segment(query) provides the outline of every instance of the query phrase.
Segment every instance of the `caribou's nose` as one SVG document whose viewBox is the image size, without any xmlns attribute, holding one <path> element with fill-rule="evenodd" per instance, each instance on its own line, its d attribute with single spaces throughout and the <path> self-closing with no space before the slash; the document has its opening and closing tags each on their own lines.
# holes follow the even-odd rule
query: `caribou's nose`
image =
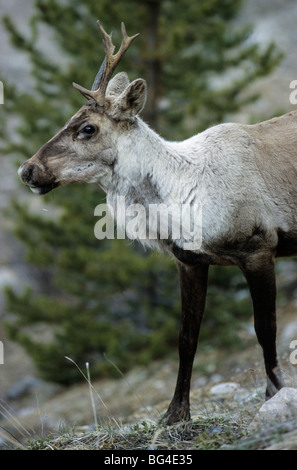
<svg viewBox="0 0 297 470">
<path fill-rule="evenodd" d="M 26 164 L 26 162 L 20 166 L 18 170 L 18 174 L 20 178 L 23 182 L 27 184 L 29 183 L 34 184 L 33 179 L 35 167 L 31 163 L 31 165 Z"/>
<path fill-rule="evenodd" d="M 25 164 L 24 163 L 19 167 L 18 171 L 18 175 L 21 179 L 22 178 L 22 174 L 24 167 Z"/>
</svg>

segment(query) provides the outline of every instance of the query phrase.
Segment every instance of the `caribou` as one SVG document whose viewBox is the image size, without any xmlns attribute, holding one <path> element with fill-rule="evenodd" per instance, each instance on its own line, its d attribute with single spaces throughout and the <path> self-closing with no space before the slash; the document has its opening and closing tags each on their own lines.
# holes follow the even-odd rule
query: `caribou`
<svg viewBox="0 0 297 470">
<path fill-rule="evenodd" d="M 122 42 L 117 54 L 111 37 L 97 21 L 103 38 L 105 57 L 91 90 L 74 83 L 74 87 L 88 100 L 60 131 L 19 168 L 19 177 L 34 193 L 42 195 L 62 185 L 78 182 L 96 183 L 106 192 L 108 205 L 115 206 L 119 196 L 127 205 L 140 204 L 147 208 L 149 204 L 178 205 L 202 208 L 201 242 L 192 249 L 186 249 L 182 237 L 173 237 L 170 231 L 167 238 L 141 239 L 142 244 L 170 254 L 177 265 L 180 283 L 182 307 L 179 335 L 179 367 L 175 391 L 163 420 L 168 425 L 190 418 L 190 386 L 192 370 L 205 305 L 209 265 L 236 266 L 244 273 L 252 298 L 255 330 L 258 341 L 262 348 L 267 379 L 266 398 L 270 398 L 285 385 L 278 361 L 276 347 L 276 290 L 275 257 L 297 256 L 297 111 L 267 121 L 251 125 L 232 123 L 219 124 L 183 141 L 173 142 L 166 141 L 146 124 L 139 115 L 145 104 L 147 92 L 146 81 L 140 78 L 130 82 L 126 73 L 122 72 L 111 77 L 119 62 L 137 35 L 129 37 L 122 22 Z M 145 223 L 149 224 L 151 219 L 146 217 Z"/>
</svg>

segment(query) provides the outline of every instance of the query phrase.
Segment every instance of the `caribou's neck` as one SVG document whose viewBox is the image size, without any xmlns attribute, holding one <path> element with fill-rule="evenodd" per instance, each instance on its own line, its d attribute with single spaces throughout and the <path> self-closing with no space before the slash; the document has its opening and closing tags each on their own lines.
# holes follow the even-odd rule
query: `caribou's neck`
<svg viewBox="0 0 297 470">
<path fill-rule="evenodd" d="M 183 153 L 179 151 L 179 144 L 167 141 L 155 132 L 144 122 L 139 117 L 129 132 L 124 134 L 119 138 L 117 163 L 115 164 L 112 182 L 107 192 L 108 202 L 112 203 L 115 197 L 120 196 L 125 197 L 125 201 L 127 205 L 136 204 L 138 203 L 143 205 L 164 203 L 169 205 L 173 203 L 182 203 L 183 184 L 183 175 L 187 169 Z"/>
<path fill-rule="evenodd" d="M 118 154 L 110 187 L 107 193 L 107 202 L 112 207 L 119 231 L 123 231 L 124 224 L 128 238 L 133 239 L 137 238 L 142 244 L 151 248 L 161 250 L 171 250 L 173 245 L 183 249 L 186 240 L 192 240 L 189 234 L 190 226 L 183 211 L 186 205 L 193 207 L 198 215 L 196 219 L 200 224 L 199 213 L 195 208 L 197 191 L 197 181 L 199 181 L 199 164 L 193 162 L 187 155 L 191 155 L 191 148 L 183 143 L 168 142 L 163 139 L 139 119 L 131 130 L 119 139 Z M 129 227 L 127 215 L 132 217 L 132 222 Z M 161 219 L 166 226 L 161 228 Z"/>
</svg>

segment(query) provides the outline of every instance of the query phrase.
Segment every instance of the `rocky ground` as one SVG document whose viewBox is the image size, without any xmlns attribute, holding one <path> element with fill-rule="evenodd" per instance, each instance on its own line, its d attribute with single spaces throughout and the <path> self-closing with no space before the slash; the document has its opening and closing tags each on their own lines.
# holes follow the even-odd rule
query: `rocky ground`
<svg viewBox="0 0 297 470">
<path fill-rule="evenodd" d="M 7 340 L 0 325 L 0 339 L 4 344 L 4 364 L 0 364 L 0 410 L 2 417 L 0 421 L 0 448 L 6 449 L 10 447 L 43 448 L 151 448 L 220 448 L 236 446 L 240 448 L 296 448 L 296 415 L 293 409 L 288 410 L 286 424 L 272 423 L 263 432 L 251 427 L 264 403 L 263 397 L 265 385 L 260 349 L 256 344 L 248 349 L 229 356 L 219 351 L 201 355 L 200 364 L 195 366 L 192 390 L 192 424 L 165 430 L 157 424 L 172 395 L 176 375 L 177 361 L 171 361 L 152 364 L 143 370 L 139 368 L 116 380 L 93 381 L 96 414 L 93 410 L 89 387 L 86 381 L 68 390 L 40 381 L 30 360 L 19 347 Z M 255 86 L 262 98 L 255 104 L 243 110 L 237 117 L 229 117 L 246 123 L 252 115 L 254 119 L 271 114 L 276 110 L 288 111 L 294 108 L 289 102 L 290 82 L 297 78 L 296 44 L 297 32 L 295 22 L 297 6 L 295 0 L 248 0 L 239 21 L 255 24 L 254 33 L 251 39 L 265 44 L 273 38 L 286 55 L 281 65 L 270 77 L 261 79 Z M 12 196 L 27 198 L 33 210 L 42 210 L 40 198 L 25 192 L 18 186 L 14 158 L 1 155 L 1 172 L 0 196 L 0 320 L 5 314 L 2 288 L 8 284 L 20 290 L 28 283 L 37 282 L 39 275 L 27 267 L 24 261 L 22 248 L 9 233 L 10 223 L 5 211 Z M 296 387 L 296 367 L 290 363 L 290 342 L 297 337 L 297 309 L 293 296 L 289 304 L 280 305 L 280 325 L 278 343 L 287 382 L 290 387 Z M 9 46 L 4 31 L 0 28 L 1 58 L 1 69 L 5 74 L 1 79 L 18 81 L 22 87 L 31 87 L 28 64 L 23 54 L 18 54 Z M 0 0 L 0 14 L 7 13 L 12 14 L 20 27 L 26 29 L 27 19 L 31 16 L 33 0 L 11 0 L 7 2 Z M 281 269 L 281 282 L 292 285 L 291 295 L 294 289 L 295 264 L 284 264 Z M 44 42 L 51 48 L 45 33 Z M 227 383 L 223 389 L 213 387 Z M 269 414 L 278 418 L 276 413 L 270 410 Z M 100 425 L 94 430 L 96 419 Z"/>
<path fill-rule="evenodd" d="M 292 339 L 297 338 L 296 302 L 279 308 L 279 326 L 278 345 L 283 373 L 288 387 L 278 402 L 265 402 L 265 376 L 263 368 L 261 351 L 249 329 L 246 338 L 251 345 L 247 348 L 232 354 L 215 350 L 197 355 L 193 376 L 191 397 L 192 407 L 192 422 L 167 429 L 158 424 L 172 396 L 176 378 L 177 361 L 170 360 L 154 363 L 145 368 L 136 368 L 129 373 L 116 379 L 91 381 L 91 393 L 87 380 L 83 379 L 81 384 L 68 388 L 62 388 L 43 382 L 35 377 L 27 376 L 11 385 L 0 405 L 3 417 L 0 423 L 0 437 L 2 441 L 2 449 L 23 447 L 31 449 L 150 449 L 177 449 L 181 450 L 234 448 L 239 449 L 288 448 L 297 450 L 297 408 L 297 369 L 292 360 L 296 355 L 290 346 Z"/>
</svg>

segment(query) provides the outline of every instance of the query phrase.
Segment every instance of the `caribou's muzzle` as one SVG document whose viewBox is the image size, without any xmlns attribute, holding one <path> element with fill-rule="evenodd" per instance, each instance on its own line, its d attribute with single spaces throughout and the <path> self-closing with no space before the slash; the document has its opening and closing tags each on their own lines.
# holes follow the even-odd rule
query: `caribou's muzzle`
<svg viewBox="0 0 297 470">
<path fill-rule="evenodd" d="M 19 167 L 18 174 L 22 182 L 30 188 L 33 193 L 41 195 L 46 194 L 59 185 L 53 179 L 49 181 L 48 176 L 45 180 L 43 172 L 37 165 L 32 164 L 28 161 L 25 162 Z"/>
</svg>

